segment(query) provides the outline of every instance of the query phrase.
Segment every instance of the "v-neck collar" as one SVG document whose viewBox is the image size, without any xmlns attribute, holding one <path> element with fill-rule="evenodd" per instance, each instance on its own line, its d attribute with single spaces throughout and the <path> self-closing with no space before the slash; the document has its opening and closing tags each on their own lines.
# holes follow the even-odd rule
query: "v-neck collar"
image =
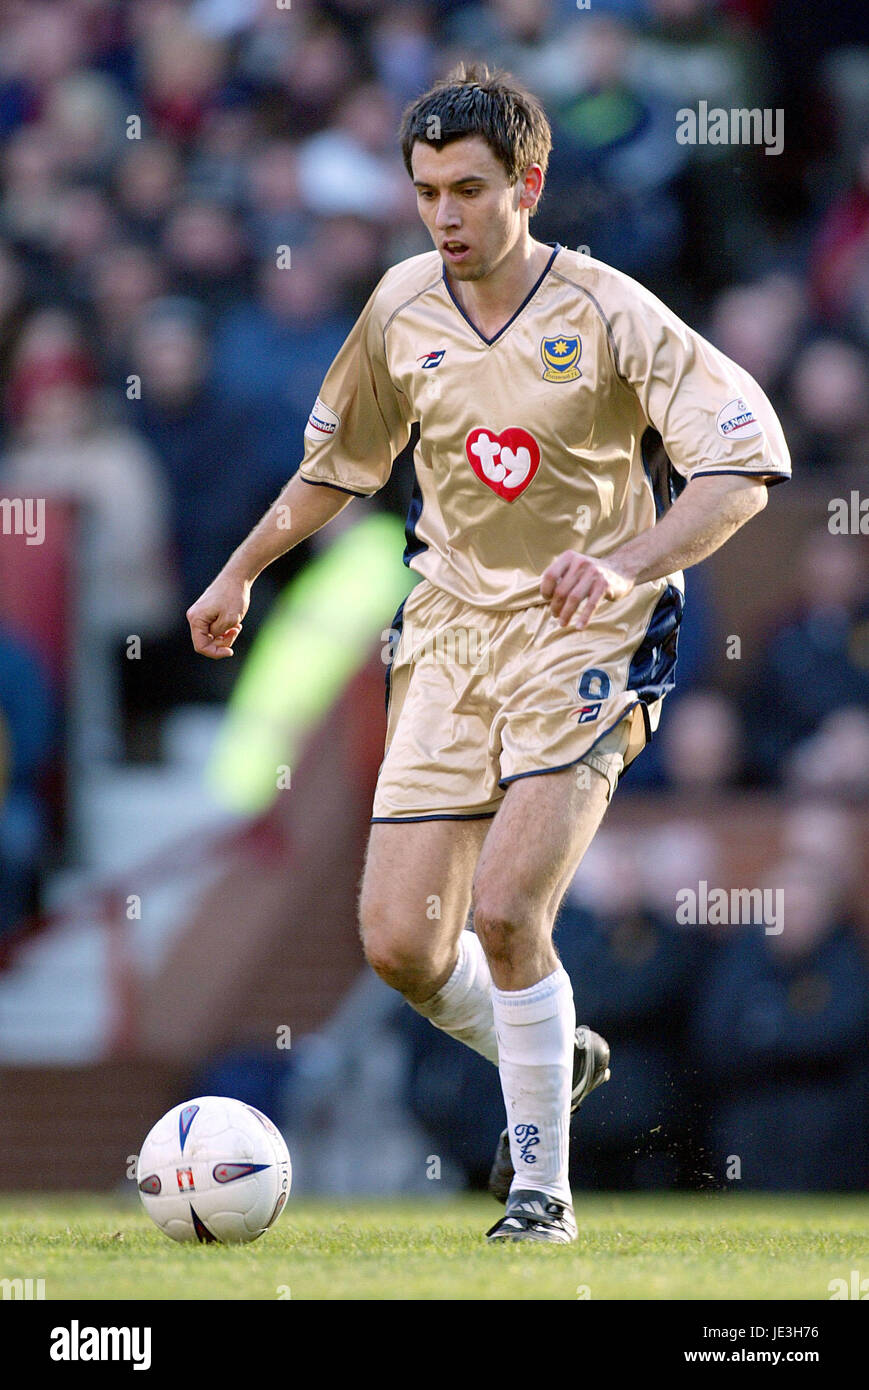
<svg viewBox="0 0 869 1390">
<path fill-rule="evenodd" d="M 493 337 L 487 338 L 468 315 L 454 293 L 448 277 L 445 264 L 442 273 L 445 287 L 454 305 L 479 339 L 489 347 L 496 342 L 523 311 L 533 297 L 548 274 L 557 255 L 562 248 L 559 243 L 555 243 L 552 253 L 539 277 L 519 306 Z"/>
</svg>

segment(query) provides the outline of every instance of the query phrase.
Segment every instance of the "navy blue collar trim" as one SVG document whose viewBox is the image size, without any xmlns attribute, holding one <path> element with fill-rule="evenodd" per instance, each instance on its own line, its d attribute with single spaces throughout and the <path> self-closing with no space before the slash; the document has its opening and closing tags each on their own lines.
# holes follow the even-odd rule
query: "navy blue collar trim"
<svg viewBox="0 0 869 1390">
<path fill-rule="evenodd" d="M 522 312 L 533 297 L 548 274 L 557 255 L 562 248 L 559 243 L 555 243 L 552 253 L 540 276 L 519 306 L 507 321 L 492 338 L 487 338 L 477 327 L 467 314 L 455 295 L 446 272 L 446 265 L 444 265 L 442 274 L 446 289 L 456 308 L 478 337 L 487 345 L 493 345 Z"/>
</svg>

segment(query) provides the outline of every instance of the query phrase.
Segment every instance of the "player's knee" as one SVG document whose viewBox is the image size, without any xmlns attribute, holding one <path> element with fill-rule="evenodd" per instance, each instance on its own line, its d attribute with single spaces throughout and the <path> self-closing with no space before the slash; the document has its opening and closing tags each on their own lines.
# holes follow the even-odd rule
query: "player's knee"
<svg viewBox="0 0 869 1390">
<path fill-rule="evenodd" d="M 508 896 L 481 891 L 475 900 L 473 911 L 474 929 L 489 960 L 512 960 L 527 934 L 528 924 L 526 913 L 521 902 Z"/>
<path fill-rule="evenodd" d="M 364 954 L 368 963 L 378 976 L 386 983 L 401 993 L 413 998 L 425 998 L 432 964 L 409 943 L 404 941 L 398 936 L 373 928 L 366 929 L 364 923 L 361 932 Z"/>
</svg>

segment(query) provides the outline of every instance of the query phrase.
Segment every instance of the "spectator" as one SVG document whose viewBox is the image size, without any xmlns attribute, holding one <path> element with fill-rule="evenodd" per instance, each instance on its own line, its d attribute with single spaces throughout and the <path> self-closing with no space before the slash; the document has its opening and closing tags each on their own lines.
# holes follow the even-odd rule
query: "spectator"
<svg viewBox="0 0 869 1390">
<path fill-rule="evenodd" d="M 210 113 L 220 102 L 226 67 L 226 49 L 221 41 L 190 24 L 180 8 L 172 6 L 144 7 L 138 25 L 141 36 L 142 81 L 147 113 L 156 133 L 186 144 L 195 140 Z"/>
<path fill-rule="evenodd" d="M 869 982 L 864 954 L 844 907 L 835 876 L 817 864 L 785 859 L 771 870 L 767 881 L 784 901 L 783 919 L 778 934 L 769 934 L 763 925 L 730 926 L 718 945 L 693 1014 L 692 1035 L 697 1063 L 712 1093 L 714 1106 L 710 1142 L 717 1171 L 722 1172 L 738 1158 L 742 1186 L 781 1191 L 862 1190 L 869 1179 L 866 1146 L 869 1100 L 864 1053 L 869 1014 Z"/>
<path fill-rule="evenodd" d="M 55 222 L 55 205 L 59 167 L 57 152 L 52 146 L 48 132 L 41 124 L 20 127 L 9 140 L 3 152 L 3 193 L 0 202 L 0 217 L 7 236 L 33 256 L 52 242 Z"/>
<path fill-rule="evenodd" d="M 184 170 L 177 150 L 169 141 L 153 138 L 128 142 L 128 148 L 122 152 L 114 170 L 114 191 L 119 211 L 132 238 L 156 238 L 164 220 L 180 200 L 184 185 Z"/>
<path fill-rule="evenodd" d="M 820 873 L 829 873 L 839 886 L 844 910 L 856 909 L 863 845 L 859 838 L 857 824 L 852 810 L 842 803 L 838 796 L 815 796 L 801 798 L 787 810 L 782 827 L 782 853 L 785 858 L 793 858 L 818 867 Z"/>
<path fill-rule="evenodd" d="M 131 334 L 142 313 L 150 302 L 165 291 L 168 271 L 153 249 L 122 241 L 105 248 L 92 265 L 87 291 L 87 297 L 95 319 L 96 334 L 106 377 L 119 384 L 123 381 L 130 356 Z"/>
<path fill-rule="evenodd" d="M 399 112 L 385 90 L 374 83 L 358 86 L 342 102 L 334 125 L 302 142 L 299 149 L 299 175 L 302 198 L 309 211 L 319 216 L 351 214 L 386 223 L 390 222 L 401 204 L 412 198 L 406 174 L 395 156 L 395 131 Z"/>
<path fill-rule="evenodd" d="M 233 215 L 215 203 L 201 199 L 184 202 L 168 214 L 161 245 L 173 282 L 183 294 L 195 296 L 205 306 L 215 311 L 228 307 L 242 298 L 245 287 L 247 260 L 244 242 Z"/>
<path fill-rule="evenodd" d="M 859 485 L 865 475 L 865 461 L 869 444 L 869 366 L 864 352 L 856 346 L 841 339 L 827 337 L 815 340 L 804 348 L 793 366 L 790 385 L 792 404 L 788 425 L 791 448 L 805 468 L 822 476 L 832 474 Z"/>
<path fill-rule="evenodd" d="M 276 23 L 259 31 L 251 40 L 242 59 L 242 72 L 251 77 L 260 91 L 263 121 L 270 134 L 301 140 L 330 124 L 345 93 L 348 75 L 357 69 L 359 55 L 349 37 L 345 37 L 334 23 L 314 11 L 299 26 Z"/>
<path fill-rule="evenodd" d="M 30 115 L 39 110 L 54 84 L 86 64 L 88 52 L 82 13 L 68 6 L 58 6 L 45 0 L 35 0 L 27 5 L 14 6 L 5 21 L 4 45 L 5 71 L 20 80 L 23 91 L 22 105 Z"/>
<path fill-rule="evenodd" d="M 428 87 L 435 76 L 436 49 L 433 32 L 432 13 L 422 4 L 411 4 L 400 7 L 386 7 L 372 19 L 371 48 L 377 76 L 386 91 L 402 106 Z"/>
<path fill-rule="evenodd" d="M 852 300 L 856 283 L 865 265 L 869 238 L 869 140 L 861 148 L 851 186 L 842 192 L 828 209 L 817 232 L 812 250 L 812 267 L 811 288 L 816 307 L 825 320 L 834 323 L 844 314 Z"/>
<path fill-rule="evenodd" d="M 66 178 L 96 179 L 105 178 L 123 139 L 125 113 L 120 95 L 112 81 L 104 74 L 79 72 L 68 76 L 53 85 L 46 102 L 41 125 L 53 146 Z"/>
<path fill-rule="evenodd" d="M 549 167 L 546 200 L 541 215 L 564 244 L 589 246 L 592 255 L 616 264 L 629 273 L 660 272 L 675 261 L 682 239 L 681 211 L 674 190 L 675 179 L 687 162 L 686 149 L 674 139 L 672 109 L 635 79 L 632 68 L 634 40 L 629 30 L 613 18 L 586 16 L 581 31 L 574 29 L 567 41 L 579 58 L 579 79 L 551 102 L 554 144 Z"/>
<path fill-rule="evenodd" d="M 117 238 L 118 224 L 115 209 L 105 192 L 93 185 L 80 184 L 65 189 L 58 194 L 56 212 L 56 226 L 53 240 L 52 253 L 64 282 L 65 296 L 80 302 L 86 300 L 92 267 L 107 245 Z"/>
<path fill-rule="evenodd" d="M 110 641 L 163 628 L 175 593 L 167 561 L 167 519 L 165 495 L 153 458 L 134 435 L 100 417 L 92 367 L 85 354 L 68 347 L 29 357 L 22 354 L 9 385 L 16 429 L 15 439 L 0 463 L 0 485 L 15 496 L 64 497 L 80 502 L 85 511 L 88 540 L 84 542 L 85 618 L 89 631 Z"/>
<path fill-rule="evenodd" d="M 708 332 L 712 342 L 749 372 L 768 393 L 777 389 L 793 358 L 806 313 L 805 293 L 799 278 L 792 274 L 775 273 L 753 283 L 730 286 L 718 296 L 713 306 Z"/>
<path fill-rule="evenodd" d="M 248 208 L 245 221 L 248 240 L 257 258 L 275 257 L 279 245 L 298 246 L 306 237 L 306 223 L 303 215 L 296 146 L 286 139 L 268 142 L 251 152 L 246 174 L 245 200 Z"/>
<path fill-rule="evenodd" d="M 283 484 L 302 460 L 304 427 L 322 381 L 322 366 L 337 354 L 353 322 L 341 303 L 330 265 L 320 250 L 308 244 L 291 250 L 291 266 L 279 267 L 274 259 L 263 262 L 259 270 L 257 299 L 226 312 L 217 323 L 213 352 L 213 385 L 228 401 L 254 408 L 256 437 L 253 442 L 262 468 L 278 487 Z"/>
<path fill-rule="evenodd" d="M 138 429 L 158 460 L 171 503 L 172 533 L 181 579 L 181 603 L 184 610 L 196 599 L 271 499 L 269 481 L 258 474 L 256 457 L 249 452 L 251 422 L 248 411 L 214 389 L 209 380 L 209 349 L 204 316 L 196 301 L 175 297 L 154 301 L 140 322 L 133 337 L 133 367 L 143 384 L 141 401 L 131 403 L 130 424 Z M 226 497 L 233 494 L 233 508 L 226 507 Z"/>
<path fill-rule="evenodd" d="M 8 383 L 16 343 L 27 314 L 25 278 L 21 264 L 4 243 L 0 239 L 0 380 Z M 0 410 L 0 448 L 4 440 L 7 423 L 5 414 Z"/>
<path fill-rule="evenodd" d="M 738 713 L 732 701 L 721 692 L 692 690 L 682 696 L 671 710 L 661 732 L 664 784 L 685 796 L 694 798 L 711 797 L 739 783 L 744 763 L 743 735 Z"/>
<path fill-rule="evenodd" d="M 41 797 L 40 780 L 52 748 L 54 733 L 54 710 L 48 684 L 38 660 L 6 625 L 0 627 L 0 938 L 33 906 L 36 876 L 47 842 L 47 819 Z"/>
<path fill-rule="evenodd" d="M 865 585 L 865 571 L 860 538 L 820 532 L 811 535 L 801 557 L 798 578 L 801 592 L 799 611 L 772 635 L 759 668 L 753 672 L 743 697 L 746 727 L 750 740 L 752 765 L 764 780 L 778 781 L 785 755 L 818 731 L 823 720 L 834 711 L 858 704 L 869 707 L 869 671 L 862 645 L 854 640 L 869 615 Z"/>
<path fill-rule="evenodd" d="M 856 801 L 869 801 L 869 709 L 846 706 L 827 715 L 815 735 L 799 744 L 786 759 L 784 766 L 784 778 L 787 785 L 794 788 L 801 794 L 826 794 Z"/>
<path fill-rule="evenodd" d="M 187 188 L 193 196 L 214 200 L 225 207 L 234 209 L 245 202 L 250 160 L 262 132 L 252 110 L 237 102 L 209 111 L 186 167 Z"/>
</svg>

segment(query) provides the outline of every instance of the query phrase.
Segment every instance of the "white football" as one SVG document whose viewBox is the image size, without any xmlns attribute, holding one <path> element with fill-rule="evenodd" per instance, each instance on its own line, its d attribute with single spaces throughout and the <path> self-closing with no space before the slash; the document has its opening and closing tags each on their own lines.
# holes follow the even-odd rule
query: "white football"
<svg viewBox="0 0 869 1390">
<path fill-rule="evenodd" d="M 148 1133 L 138 1157 L 137 1174 L 138 1189 L 147 1214 L 166 1235 L 179 1242 L 246 1243 L 255 1240 L 277 1220 L 290 1193 L 292 1174 L 290 1157 L 282 1135 L 269 1118 L 249 1104 L 227 1097 L 203 1096 L 184 1103 L 167 1112 Z"/>
</svg>

